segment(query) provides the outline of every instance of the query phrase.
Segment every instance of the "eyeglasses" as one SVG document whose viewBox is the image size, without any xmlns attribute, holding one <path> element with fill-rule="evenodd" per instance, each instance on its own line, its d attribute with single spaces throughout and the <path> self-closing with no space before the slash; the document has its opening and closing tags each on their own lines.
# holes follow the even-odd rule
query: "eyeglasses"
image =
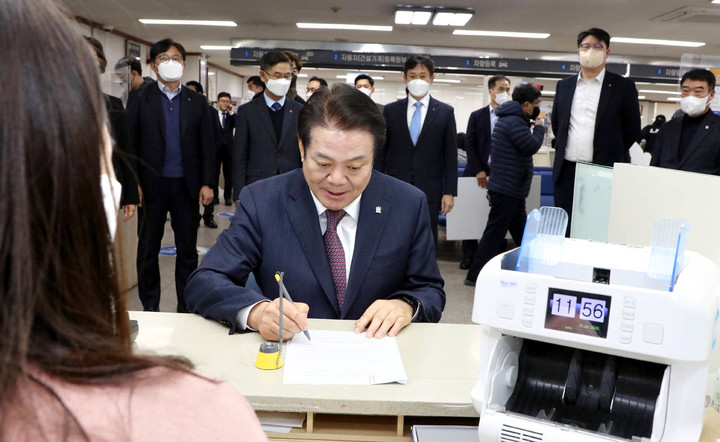
<svg viewBox="0 0 720 442">
<path fill-rule="evenodd" d="M 159 63 L 165 63 L 171 61 L 178 63 L 183 63 L 183 61 L 182 57 L 178 56 L 168 57 L 170 56 L 165 55 L 161 55 L 156 58 L 161 62 Z"/>
<path fill-rule="evenodd" d="M 579 48 L 584 50 L 593 49 L 604 50 L 608 48 L 602 44 L 594 44 L 584 43 L 579 45 Z"/>
<path fill-rule="evenodd" d="M 265 72 L 269 79 L 278 80 L 282 79 L 291 80 L 292 78 L 292 73 L 288 73 L 284 75 L 280 73 L 276 73 L 272 75 L 266 71 L 262 71 Z"/>
</svg>

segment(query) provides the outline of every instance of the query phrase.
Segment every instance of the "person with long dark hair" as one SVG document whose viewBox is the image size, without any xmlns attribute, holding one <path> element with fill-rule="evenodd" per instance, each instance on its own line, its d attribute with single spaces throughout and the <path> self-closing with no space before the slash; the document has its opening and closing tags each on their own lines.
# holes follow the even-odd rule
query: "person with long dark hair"
<svg viewBox="0 0 720 442">
<path fill-rule="evenodd" d="M 181 358 L 133 354 L 125 303 L 119 292 L 108 218 L 104 209 L 100 174 L 112 175 L 104 99 L 100 87 L 97 67 L 85 42 L 73 29 L 66 14 L 51 0 L 0 0 L 0 77 L 4 80 L 0 99 L 0 207 L 5 208 L 0 220 L 0 440 L 236 440 L 266 440 L 250 405 L 231 387 L 191 372 L 191 363 Z M 49 72 L 47 67 L 71 66 Z"/>
</svg>

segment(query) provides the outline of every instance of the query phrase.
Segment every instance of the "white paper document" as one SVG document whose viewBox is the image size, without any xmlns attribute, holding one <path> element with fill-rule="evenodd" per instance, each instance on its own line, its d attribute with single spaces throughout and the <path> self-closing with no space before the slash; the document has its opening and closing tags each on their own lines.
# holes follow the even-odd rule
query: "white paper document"
<svg viewBox="0 0 720 442">
<path fill-rule="evenodd" d="M 395 383 L 407 384 L 407 378 L 395 337 L 387 337 L 380 339 L 368 338 L 364 334 L 355 334 L 354 332 L 311 330 L 311 342 L 302 333 L 295 335 L 285 348 L 284 384 L 337 385 L 365 385 Z"/>
</svg>

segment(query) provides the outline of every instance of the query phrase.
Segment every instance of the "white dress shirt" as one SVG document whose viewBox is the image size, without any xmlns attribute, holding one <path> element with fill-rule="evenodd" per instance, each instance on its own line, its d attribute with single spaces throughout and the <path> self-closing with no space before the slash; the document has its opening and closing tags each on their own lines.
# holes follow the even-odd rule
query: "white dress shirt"
<svg viewBox="0 0 720 442">
<path fill-rule="evenodd" d="M 175 90 L 171 90 L 168 86 L 157 80 L 157 84 L 161 92 L 171 101 L 176 96 L 181 93 L 182 86 L 181 88 L 180 84 Z"/>
<path fill-rule="evenodd" d="M 567 143 L 565 154 L 565 159 L 574 162 L 591 162 L 593 158 L 595 125 L 604 76 L 606 72 L 604 68 L 595 78 L 587 81 L 582 78 L 582 73 L 578 74 L 577 83 L 572 102 Z"/>
<path fill-rule="evenodd" d="M 362 195 L 360 195 L 344 209 L 346 214 L 337 225 L 336 229 L 345 254 L 346 279 L 349 279 L 359 216 L 359 208 Z M 254 306 L 261 302 L 268 302 L 266 301 L 261 301 L 240 309 L 236 317 L 239 330 L 255 330 L 247 325 L 247 320 L 250 312 Z M 323 236 L 327 229 L 327 220 L 326 209 L 315 196 L 311 191 L 311 194 L 318 216 L 321 232 Z"/>
<path fill-rule="evenodd" d="M 415 104 L 418 100 L 423 104 L 420 108 L 421 114 L 420 132 L 422 128 L 425 118 L 427 114 L 430 98 L 430 94 L 428 93 L 420 100 L 415 99 L 412 95 L 408 94 L 407 122 L 409 128 L 414 114 L 416 110 Z"/>
<path fill-rule="evenodd" d="M 263 93 L 263 96 L 265 100 L 267 106 L 272 110 L 272 106 L 276 101 L 272 99 L 265 93 Z M 276 102 L 283 106 L 284 106 L 285 101 L 287 96 L 285 94 L 281 99 Z"/>
</svg>

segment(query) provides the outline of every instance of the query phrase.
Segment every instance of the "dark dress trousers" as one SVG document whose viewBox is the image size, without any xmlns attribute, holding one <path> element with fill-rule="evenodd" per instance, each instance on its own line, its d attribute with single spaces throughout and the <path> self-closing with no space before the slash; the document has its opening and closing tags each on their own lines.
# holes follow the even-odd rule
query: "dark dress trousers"
<svg viewBox="0 0 720 442">
<path fill-rule="evenodd" d="M 439 272 L 432 235 L 429 228 L 426 202 L 423 194 L 411 186 L 376 172 L 372 176 L 361 200 L 354 252 L 343 310 L 339 308 L 331 271 L 314 202 L 301 170 L 297 170 L 247 186 L 242 190 L 236 213 L 228 230 L 223 232 L 191 277 L 187 288 L 186 297 L 189 309 L 205 317 L 221 321 L 237 332 L 236 315 L 240 309 L 265 299 L 275 299 L 278 294 L 278 286 L 274 276 L 276 271 L 285 271 L 284 282 L 294 301 L 308 303 L 310 318 L 358 319 L 375 300 L 407 295 L 417 299 L 422 305 L 420 321 L 438 322 L 445 304 L 444 283 Z M 255 276 L 263 295 L 244 286 L 251 271 Z"/>
<path fill-rule="evenodd" d="M 710 110 L 705 115 L 690 143 L 686 148 L 681 158 L 679 154 L 683 118 L 675 118 L 662 125 L 656 137 L 651 165 L 655 166 L 700 173 L 720 175 L 720 117 Z"/>
<path fill-rule="evenodd" d="M 376 155 L 375 169 L 414 185 L 425 193 L 428 202 L 430 222 L 434 237 L 437 242 L 437 221 L 441 206 L 442 196 L 446 194 L 457 196 L 457 156 L 456 125 L 453 107 L 430 97 L 427 112 L 418 138 L 417 145 L 413 145 L 407 121 L 408 97 L 386 105 L 383 112 L 387 125 L 386 142 L 383 150 Z"/>
<path fill-rule="evenodd" d="M 219 175 L 222 166 L 225 182 L 225 186 L 223 190 L 223 198 L 226 200 L 232 200 L 232 153 L 234 142 L 235 115 L 228 113 L 224 128 L 221 123 L 222 114 L 215 110 L 214 116 L 217 149 L 216 154 L 216 182 L 219 182 Z M 214 189 L 216 197 L 219 199 L 217 185 Z"/>
<path fill-rule="evenodd" d="M 295 169 L 301 166 L 297 134 L 297 121 L 302 105 L 296 101 L 286 98 L 283 108 L 279 112 L 283 112 L 280 136 L 277 136 L 264 97 L 260 96 L 239 107 L 236 114 L 234 146 L 232 155 L 233 200 L 237 201 L 243 187 L 256 181 Z"/>
<path fill-rule="evenodd" d="M 465 142 L 465 150 L 468 158 L 463 177 L 476 177 L 477 174 L 483 171 L 489 176 L 490 174 L 490 168 L 488 164 L 491 148 L 491 135 L 490 104 L 471 113 L 468 121 Z M 463 240 L 462 244 L 463 256 L 464 259 L 472 259 L 476 252 L 478 244 L 477 240 L 473 239 L 471 240 Z"/>
<path fill-rule="evenodd" d="M 184 291 L 189 275 L 197 266 L 197 254 L 196 243 L 199 218 L 198 204 L 200 188 L 205 185 L 213 186 L 215 167 L 215 147 L 212 122 L 208 104 L 205 97 L 183 86 L 180 95 L 180 143 L 184 178 L 167 178 L 162 176 L 166 145 L 165 119 L 162 100 L 169 100 L 155 84 L 130 92 L 127 111 L 131 137 L 131 154 L 138 159 L 138 174 L 143 196 L 143 205 L 139 214 L 139 237 L 137 262 L 139 295 L 145 309 L 157 310 L 160 298 L 160 280 L 158 257 L 168 211 L 171 216 L 171 225 L 175 234 L 175 245 L 177 250 L 175 280 L 179 311 L 184 309 Z"/>
</svg>

